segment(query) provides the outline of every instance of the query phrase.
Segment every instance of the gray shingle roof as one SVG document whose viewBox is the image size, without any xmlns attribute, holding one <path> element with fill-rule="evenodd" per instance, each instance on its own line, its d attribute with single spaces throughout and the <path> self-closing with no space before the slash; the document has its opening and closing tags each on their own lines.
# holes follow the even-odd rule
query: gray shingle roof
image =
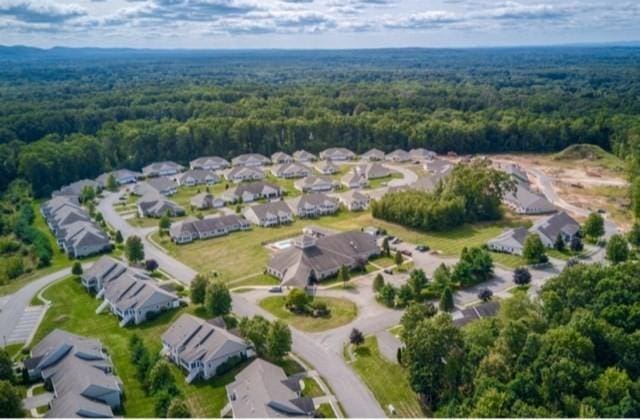
<svg viewBox="0 0 640 420">
<path fill-rule="evenodd" d="M 177 189 L 177 184 L 171 179 L 165 176 L 160 176 L 162 177 L 152 178 L 146 181 L 148 185 L 155 190 L 160 193 L 164 193 L 168 191 Z"/>
<path fill-rule="evenodd" d="M 225 159 L 215 156 L 206 156 L 204 157 L 200 157 L 190 162 L 192 168 L 224 168 L 230 166 L 229 162 Z"/>
<path fill-rule="evenodd" d="M 260 204 L 247 208 L 247 211 L 250 211 L 254 213 L 260 221 L 264 221 L 266 218 L 271 217 L 285 218 L 293 216 L 293 212 L 287 203 L 283 201 L 274 201 L 268 203 Z"/>
<path fill-rule="evenodd" d="M 535 209 L 539 213 L 546 213 L 555 211 L 556 207 L 543 196 L 530 191 L 524 184 L 517 184 L 515 191 L 506 192 L 504 199 L 515 206 L 527 209 Z"/>
<path fill-rule="evenodd" d="M 300 150 L 293 153 L 293 155 L 294 159 L 298 161 L 310 161 L 315 160 L 318 158 L 313 154 L 304 150 Z"/>
<path fill-rule="evenodd" d="M 250 153 L 246 154 L 242 154 L 237 156 L 232 159 L 232 163 L 234 166 L 239 165 L 254 164 L 252 163 L 263 165 L 269 164 L 270 162 L 269 158 L 268 158 L 263 155 L 256 153 Z"/>
<path fill-rule="evenodd" d="M 185 172 L 179 175 L 178 179 L 181 185 L 191 181 L 195 182 L 196 184 L 215 183 L 219 182 L 219 176 L 210 170 L 198 169 L 193 169 Z"/>
<path fill-rule="evenodd" d="M 145 215 L 157 216 L 161 216 L 168 212 L 173 215 L 184 214 L 184 209 L 172 201 L 161 195 L 156 193 L 152 193 L 144 196 L 138 201 L 138 206 Z"/>
</svg>

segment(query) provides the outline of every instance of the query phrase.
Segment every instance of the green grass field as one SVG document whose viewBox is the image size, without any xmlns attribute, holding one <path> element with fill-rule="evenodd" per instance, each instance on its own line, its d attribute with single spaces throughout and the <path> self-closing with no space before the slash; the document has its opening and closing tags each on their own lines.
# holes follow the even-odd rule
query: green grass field
<svg viewBox="0 0 640 420">
<path fill-rule="evenodd" d="M 304 389 L 302 393 L 303 396 L 312 398 L 324 396 L 325 395 L 316 380 L 310 377 L 304 378 Z"/>
<path fill-rule="evenodd" d="M 311 316 L 294 314 L 286 309 L 284 305 L 285 301 L 285 296 L 272 296 L 264 299 L 259 302 L 261 307 L 293 327 L 303 331 L 312 332 L 326 331 L 347 324 L 356 318 L 357 314 L 357 308 L 354 303 L 346 299 L 327 297 L 316 297 L 313 301 L 326 303 L 331 313 L 328 317 L 321 317 L 315 318 Z"/>
<path fill-rule="evenodd" d="M 351 365 L 372 392 L 388 416 L 392 415 L 386 410 L 389 404 L 394 406 L 396 413 L 395 417 L 417 418 L 426 416 L 416 395 L 410 387 L 406 373 L 404 368 L 385 359 L 379 352 L 376 337 L 367 337 L 364 344 L 355 349 L 356 359 Z"/>
<path fill-rule="evenodd" d="M 116 372 L 123 382 L 126 396 L 124 403 L 124 416 L 129 417 L 154 417 L 153 398 L 145 394 L 135 375 L 135 369 L 129 358 L 128 341 L 134 333 L 139 335 L 152 353 L 159 352 L 161 348 L 160 336 L 179 315 L 190 308 L 170 311 L 163 314 L 156 319 L 139 326 L 128 328 L 120 328 L 116 317 L 107 313 L 99 315 L 94 314 L 99 301 L 87 294 L 77 279 L 71 277 L 54 285 L 45 291 L 44 296 L 53 302 L 35 336 L 34 343 L 38 343 L 44 336 L 56 328 L 64 329 L 70 332 L 100 339 L 112 358 Z M 188 385 L 184 381 L 185 375 L 178 367 L 171 365 L 176 379 L 176 383 L 185 397 L 194 417 L 218 417 L 227 400 L 224 386 L 232 381 L 237 369 L 221 377 Z"/>
<path fill-rule="evenodd" d="M 317 407 L 316 412 L 320 417 L 321 418 L 336 418 L 336 416 L 330 404 L 326 403 L 324 403 Z"/>
</svg>

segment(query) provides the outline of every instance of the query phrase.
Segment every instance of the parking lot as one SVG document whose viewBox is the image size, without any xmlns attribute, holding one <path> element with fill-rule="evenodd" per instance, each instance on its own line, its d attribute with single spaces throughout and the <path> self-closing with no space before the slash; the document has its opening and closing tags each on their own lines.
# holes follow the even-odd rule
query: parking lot
<svg viewBox="0 0 640 420">
<path fill-rule="evenodd" d="M 37 326 L 39 320 L 46 306 L 28 306 L 21 316 L 17 324 L 11 333 L 6 339 L 6 344 L 19 343 L 23 343 L 27 341 L 32 332 Z"/>
</svg>

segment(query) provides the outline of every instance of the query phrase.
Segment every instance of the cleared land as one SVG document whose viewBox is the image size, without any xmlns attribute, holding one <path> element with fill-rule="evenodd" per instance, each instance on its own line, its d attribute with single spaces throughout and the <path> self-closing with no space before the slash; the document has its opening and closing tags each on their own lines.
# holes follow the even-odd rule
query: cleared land
<svg viewBox="0 0 640 420">
<path fill-rule="evenodd" d="M 313 301 L 326 303 L 331 315 L 324 317 L 313 317 L 309 315 L 299 315 L 291 312 L 285 308 L 285 296 L 273 296 L 264 299 L 259 302 L 261 307 L 293 327 L 303 331 L 312 332 L 326 331 L 347 324 L 357 317 L 357 308 L 355 304 L 347 299 L 327 297 L 316 297 Z"/>
<path fill-rule="evenodd" d="M 391 362 L 384 358 L 379 352 L 376 337 L 367 337 L 364 344 L 353 350 L 357 358 L 351 365 L 369 388 L 385 411 L 387 415 L 392 416 L 387 410 L 388 405 L 392 404 L 396 412 L 395 417 L 417 418 L 426 416 L 419 401 L 417 396 L 410 387 L 405 369 L 399 365 Z"/>
</svg>

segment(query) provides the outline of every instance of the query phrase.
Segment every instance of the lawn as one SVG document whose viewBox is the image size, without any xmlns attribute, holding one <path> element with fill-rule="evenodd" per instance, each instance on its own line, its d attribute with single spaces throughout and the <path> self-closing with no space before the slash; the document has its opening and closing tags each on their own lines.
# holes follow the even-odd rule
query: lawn
<svg viewBox="0 0 640 420">
<path fill-rule="evenodd" d="M 276 177 L 270 173 L 266 176 L 266 181 L 279 186 L 285 191 L 285 195 L 290 198 L 300 196 L 302 193 L 295 188 L 295 182 L 299 179 L 293 178 L 286 179 L 284 178 L 280 178 Z"/>
<path fill-rule="evenodd" d="M 387 408 L 390 403 L 396 410 L 396 417 L 414 418 L 425 417 L 426 415 L 422 408 L 417 396 L 410 387 L 407 376 L 406 370 L 402 367 L 385 359 L 379 352 L 376 337 L 367 337 L 364 344 L 355 349 L 356 359 L 351 365 L 366 384 L 385 411 L 389 415 Z"/>
<path fill-rule="evenodd" d="M 34 343 L 38 343 L 43 337 L 55 328 L 61 328 L 71 332 L 100 339 L 112 358 L 116 372 L 123 382 L 126 396 L 124 403 L 124 416 L 129 417 L 154 417 L 153 398 L 145 394 L 135 376 L 135 369 L 129 359 L 128 343 L 131 336 L 135 333 L 141 337 L 152 353 L 159 352 L 161 348 L 159 337 L 185 309 L 174 310 L 163 314 L 156 319 L 140 326 L 129 328 L 120 328 L 116 317 L 107 313 L 99 315 L 94 314 L 99 301 L 87 294 L 77 279 L 71 277 L 52 286 L 44 292 L 44 296 L 53 302 L 35 336 Z M 207 381 L 201 381 L 188 386 L 184 380 L 184 374 L 177 366 L 171 365 L 176 379 L 176 383 L 185 397 L 194 417 L 218 417 L 227 400 L 224 386 L 233 380 L 236 370 L 219 378 Z"/>
<path fill-rule="evenodd" d="M 265 274 L 259 274 L 259 275 L 246 278 L 239 281 L 234 281 L 229 283 L 229 287 L 232 288 L 248 287 L 257 286 L 272 286 L 280 284 L 280 280 L 272 276 Z"/>
<path fill-rule="evenodd" d="M 303 396 L 313 398 L 320 397 L 325 395 L 320 386 L 314 378 L 308 377 L 304 379 L 304 389 L 302 393 Z"/>
<path fill-rule="evenodd" d="M 264 299 L 259 302 L 261 307 L 293 327 L 300 330 L 310 332 L 316 332 L 329 330 L 347 324 L 356 318 L 357 314 L 357 308 L 355 304 L 347 299 L 328 297 L 316 297 L 313 301 L 326 303 L 331 313 L 326 317 L 319 317 L 315 318 L 311 316 L 295 314 L 286 309 L 284 305 L 285 301 L 285 296 L 272 296 Z"/>
<path fill-rule="evenodd" d="M 499 265 L 505 266 L 505 267 L 514 269 L 518 267 L 525 266 L 527 265 L 526 260 L 522 257 L 517 255 L 513 255 L 504 253 L 490 252 L 491 256 L 494 262 Z"/>
<path fill-rule="evenodd" d="M 395 265 L 395 260 L 391 257 L 382 256 L 380 257 L 374 258 L 369 261 L 369 264 L 377 266 L 383 268 L 387 268 Z"/>
<path fill-rule="evenodd" d="M 320 418 L 336 418 L 336 416 L 330 404 L 326 403 L 322 403 L 316 410 L 317 415 L 318 414 Z"/>
<path fill-rule="evenodd" d="M 375 189 L 380 187 L 385 186 L 391 181 L 395 179 L 399 179 L 404 178 L 402 174 L 398 172 L 392 172 L 390 175 L 385 177 L 374 179 L 369 180 L 369 184 L 367 188 L 370 189 Z"/>
</svg>

